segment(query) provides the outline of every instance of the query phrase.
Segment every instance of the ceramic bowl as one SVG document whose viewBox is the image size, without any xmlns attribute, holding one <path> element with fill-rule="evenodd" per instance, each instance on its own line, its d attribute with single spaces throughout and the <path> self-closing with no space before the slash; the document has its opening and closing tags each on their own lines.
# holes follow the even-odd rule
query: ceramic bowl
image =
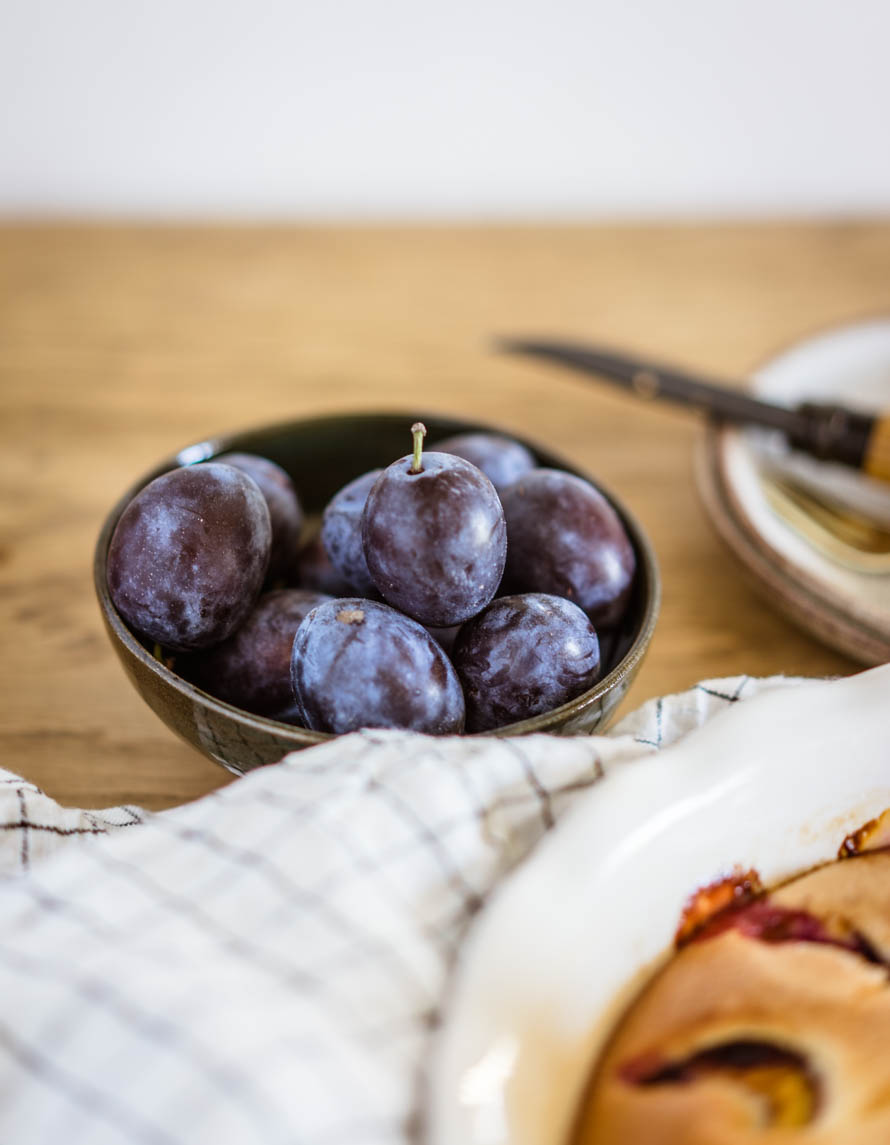
<svg viewBox="0 0 890 1145">
<path fill-rule="evenodd" d="M 123 621 L 111 602 L 106 583 L 106 559 L 111 536 L 124 508 L 138 491 L 157 476 L 178 466 L 197 463 L 230 451 L 257 453 L 281 465 L 291 475 L 307 514 L 319 514 L 332 495 L 348 481 L 373 468 L 382 467 L 408 452 L 409 429 L 417 414 L 348 414 L 299 420 L 209 439 L 186 447 L 145 474 L 119 500 L 104 523 L 96 547 L 94 565 L 95 586 L 106 630 L 129 678 L 147 704 L 176 734 L 225 767 L 238 773 L 278 760 L 291 751 L 323 742 L 333 737 L 254 715 L 217 700 L 169 670 L 153 656 L 148 643 Z M 485 734 L 518 735 L 539 732 L 568 734 L 591 733 L 609 719 L 635 677 L 652 637 L 660 601 L 659 573 L 651 545 L 635 519 L 619 501 L 591 477 L 540 446 L 525 441 L 542 466 L 566 469 L 594 483 L 620 515 L 636 552 L 638 568 L 634 591 L 625 619 L 603 649 L 607 672 L 591 690 L 557 709 Z M 424 417 L 430 443 L 457 432 L 492 431 L 492 427 L 434 415 Z"/>
<path fill-rule="evenodd" d="M 778 688 L 727 708 L 694 733 L 656 755 L 618 766 L 585 795 L 489 902 L 462 947 L 429 1074 L 428 1145 L 570 1145 L 572 1125 L 593 1064 L 626 1006 L 668 953 L 685 903 L 693 892 L 738 868 L 756 869 L 767 887 L 835 857 L 846 835 L 890 806 L 890 774 L 886 736 L 890 664 L 853 677 Z"/>
</svg>

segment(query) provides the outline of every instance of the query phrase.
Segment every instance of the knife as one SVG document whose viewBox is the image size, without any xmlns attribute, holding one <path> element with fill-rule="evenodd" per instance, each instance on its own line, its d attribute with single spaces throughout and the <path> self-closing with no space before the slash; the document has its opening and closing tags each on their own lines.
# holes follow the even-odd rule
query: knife
<svg viewBox="0 0 890 1145">
<path fill-rule="evenodd" d="M 665 399 L 696 408 L 717 420 L 740 424 L 755 424 L 774 429 L 783 434 L 792 447 L 823 460 L 834 461 L 859 470 L 873 477 L 890 482 L 890 414 L 866 414 L 838 405 L 806 402 L 794 407 L 784 407 L 757 399 L 740 390 L 729 388 L 713 380 L 632 355 L 572 341 L 505 338 L 498 341 L 500 350 L 553 362 L 573 370 L 603 377 L 616 383 L 645 399 Z"/>
</svg>

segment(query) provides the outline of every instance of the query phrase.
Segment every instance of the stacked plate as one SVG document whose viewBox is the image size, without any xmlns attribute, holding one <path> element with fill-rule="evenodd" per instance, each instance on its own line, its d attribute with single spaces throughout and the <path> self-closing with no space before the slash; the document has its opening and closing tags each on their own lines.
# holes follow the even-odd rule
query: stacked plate
<svg viewBox="0 0 890 1145">
<path fill-rule="evenodd" d="M 819 639 L 868 665 L 890 660 L 890 485 L 836 465 L 823 463 L 792 452 L 772 435 L 760 430 L 725 427 L 709 430 L 698 453 L 696 470 L 700 493 L 714 526 L 773 604 Z M 799 343 L 770 361 L 753 376 L 753 391 L 765 400 L 790 405 L 803 401 L 835 402 L 867 411 L 890 411 L 890 319 L 884 317 L 837 328 Z"/>
</svg>

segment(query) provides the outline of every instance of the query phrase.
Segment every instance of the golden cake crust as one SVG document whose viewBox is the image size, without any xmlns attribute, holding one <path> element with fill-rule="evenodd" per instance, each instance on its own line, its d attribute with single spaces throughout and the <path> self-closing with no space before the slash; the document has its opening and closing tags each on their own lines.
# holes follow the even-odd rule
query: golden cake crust
<svg viewBox="0 0 890 1145">
<path fill-rule="evenodd" d="M 828 865 L 794 880 L 768 895 L 767 901 L 780 912 L 803 912 L 814 919 L 813 939 L 768 941 L 733 928 L 691 943 L 679 951 L 632 1005 L 602 1056 L 579 1117 L 574 1145 L 866 1145 L 890 1143 L 890 853 L 883 851 Z"/>
</svg>

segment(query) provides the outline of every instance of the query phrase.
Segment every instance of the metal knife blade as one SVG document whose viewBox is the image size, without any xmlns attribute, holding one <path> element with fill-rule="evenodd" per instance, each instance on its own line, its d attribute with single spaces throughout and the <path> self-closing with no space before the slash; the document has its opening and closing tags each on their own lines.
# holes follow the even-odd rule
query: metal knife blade
<svg viewBox="0 0 890 1145">
<path fill-rule="evenodd" d="M 539 358 L 574 370 L 605 377 L 647 400 L 665 399 L 690 406 L 722 419 L 740 423 L 753 423 L 777 429 L 792 438 L 801 438 L 809 430 L 809 418 L 800 411 L 759 400 L 739 390 L 731 389 L 708 378 L 680 371 L 653 361 L 603 348 L 559 340 L 534 340 L 518 338 L 504 338 L 497 345 L 506 352 Z"/>
</svg>

